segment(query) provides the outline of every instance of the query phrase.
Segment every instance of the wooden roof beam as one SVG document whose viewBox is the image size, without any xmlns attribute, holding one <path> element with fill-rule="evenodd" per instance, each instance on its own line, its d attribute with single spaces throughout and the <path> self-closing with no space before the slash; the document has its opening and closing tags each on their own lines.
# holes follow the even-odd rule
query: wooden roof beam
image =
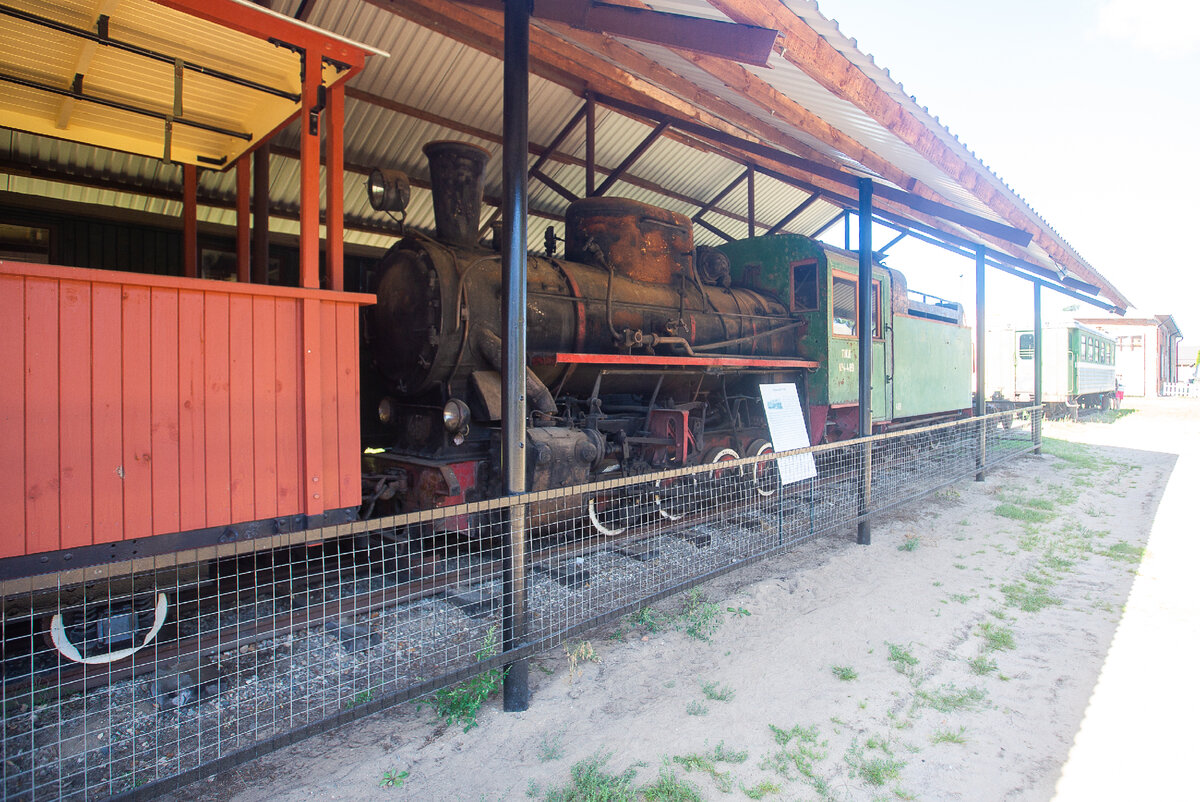
<svg viewBox="0 0 1200 802">
<path fill-rule="evenodd" d="M 1104 287 L 1121 306 L 1128 306 L 1128 300 L 1098 274 L 1022 204 L 1018 205 L 1007 192 L 995 186 L 991 176 L 982 174 L 977 167 L 953 149 L 865 74 L 793 12 L 777 0 L 709 0 L 710 4 L 735 21 L 749 21 L 778 28 L 784 57 L 835 95 L 857 106 L 1014 226 L 1034 228 L 1033 241 L 1055 260 Z"/>
</svg>

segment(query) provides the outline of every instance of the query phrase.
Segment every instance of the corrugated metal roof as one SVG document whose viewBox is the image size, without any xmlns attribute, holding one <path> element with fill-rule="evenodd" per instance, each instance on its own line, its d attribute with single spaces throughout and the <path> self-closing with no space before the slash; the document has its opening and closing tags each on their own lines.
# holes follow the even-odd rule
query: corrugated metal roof
<svg viewBox="0 0 1200 802">
<path fill-rule="evenodd" d="M 763 18 L 746 21 L 778 27 L 843 61 L 825 69 L 777 45 L 767 67 L 713 68 L 713 61 L 669 48 L 575 32 L 562 25 L 534 22 L 534 66 L 530 81 L 530 141 L 536 146 L 547 145 L 582 108 L 581 85 L 692 120 L 711 121 L 749 141 L 761 142 L 859 174 L 885 174 L 884 181 L 985 218 L 1029 231 L 1035 238 L 1026 248 L 1006 247 L 1010 253 L 1044 265 L 1056 264 L 1097 285 L 1120 307 L 1127 304 L 1123 296 L 1081 258 L 1039 216 L 850 39 L 809 0 L 758 0 L 737 4 L 729 14 L 752 9 Z M 360 0 L 327 0 L 307 5 L 310 24 L 391 52 L 390 59 L 373 59 L 350 83 L 345 136 L 347 165 L 398 167 L 423 180 L 429 171 L 421 147 L 434 139 L 457 139 L 480 145 L 494 155 L 484 175 L 487 196 L 501 195 L 502 63 L 491 53 L 499 52 L 498 13 L 439 0 L 414 0 L 388 8 Z M 757 159 L 731 145 L 710 142 L 696 149 L 694 137 L 671 131 L 656 141 L 609 192 L 658 205 L 691 216 Z M 160 188 L 177 184 L 177 169 L 136 157 L 117 156 L 48 139 L 15 137 L 9 160 Z M 596 105 L 596 162 L 601 182 L 652 130 L 645 121 Z M 755 216 L 761 232 L 789 214 L 811 193 L 759 173 L 755 183 Z M 575 196 L 585 194 L 585 138 L 582 124 L 567 136 L 542 171 Z M 744 236 L 749 208 L 744 187 L 728 194 L 704 219 L 732 236 Z M 272 198 L 292 209 L 300 197 L 297 161 L 276 157 L 272 167 Z M 648 8 L 727 22 L 723 0 L 650 0 Z M 821 199 L 788 223 L 784 230 L 811 234 L 842 212 L 836 204 Z M 569 199 L 534 178 L 530 180 L 530 208 L 554 217 L 564 214 Z M 346 213 L 349 219 L 388 222 L 368 208 L 361 178 L 346 177 Z M 433 228 L 429 192 L 415 187 L 406 220 L 416 228 Z M 232 175 L 205 173 L 201 189 L 223 199 L 233 198 Z M 837 83 L 862 79 L 885 103 L 867 103 Z M 961 226 L 913 213 L 913 217 L 975 242 L 982 238 Z M 293 127 L 279 134 L 275 143 L 287 151 L 298 147 L 299 135 Z M 405 17 L 461 20 L 434 31 Z M 274 0 L 275 10 L 288 16 L 298 13 L 302 0 Z M 530 221 L 530 249 L 541 250 L 543 223 Z M 386 244 L 388 237 L 349 231 L 346 236 Z M 542 77 L 563 75 L 564 69 L 573 73 L 569 88 Z M 717 235 L 697 226 L 696 242 L 715 243 Z M 229 219 L 229 209 L 210 209 L 212 221 Z M 853 189 L 837 186 L 837 193 L 853 198 Z M 778 107 L 763 98 L 781 98 Z"/>
</svg>

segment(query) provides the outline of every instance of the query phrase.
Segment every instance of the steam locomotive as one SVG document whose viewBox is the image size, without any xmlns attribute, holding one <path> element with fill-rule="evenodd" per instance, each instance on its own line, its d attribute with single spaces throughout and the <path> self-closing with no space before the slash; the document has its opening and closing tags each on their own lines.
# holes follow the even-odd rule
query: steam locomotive
<svg viewBox="0 0 1200 802">
<path fill-rule="evenodd" d="M 593 197 L 574 201 L 567 210 L 564 237 L 547 228 L 545 256 L 529 256 L 527 322 L 528 488 L 533 491 L 767 453 L 772 447 L 757 386 L 785 381 L 796 385 L 813 443 L 857 436 L 857 256 L 793 234 L 753 238 L 716 247 L 695 246 L 689 217 L 625 198 Z M 425 509 L 500 495 L 499 446 L 503 296 L 501 257 L 477 244 L 486 151 L 461 141 L 426 144 L 434 195 L 436 238 L 412 232 L 391 246 L 375 276 L 376 305 L 368 313 L 364 397 L 378 403 L 365 429 L 364 501 L 368 513 Z M 930 296 L 910 298 L 900 272 L 874 265 L 873 412 L 876 430 L 970 413 L 971 342 L 960 305 Z M 603 535 L 625 529 L 620 504 L 587 501 L 590 523 Z M 373 180 L 372 191 L 403 197 L 391 183 Z M 663 505 L 659 513 L 671 519 L 679 514 Z"/>
</svg>

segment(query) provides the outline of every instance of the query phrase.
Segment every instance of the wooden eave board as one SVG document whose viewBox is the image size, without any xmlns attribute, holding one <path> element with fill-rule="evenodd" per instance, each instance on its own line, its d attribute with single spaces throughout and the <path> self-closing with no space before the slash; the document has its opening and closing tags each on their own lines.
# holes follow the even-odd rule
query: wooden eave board
<svg viewBox="0 0 1200 802">
<path fill-rule="evenodd" d="M 62 89 L 70 89 L 79 66 L 83 65 L 83 94 L 171 116 L 174 104 L 174 66 L 5 15 L 0 15 L 0 72 Z M 144 0 L 118 0 L 111 11 L 109 34 L 112 38 L 294 94 L 300 91 L 299 55 L 263 40 Z M 172 127 L 169 160 L 206 166 L 227 165 L 296 113 L 300 103 L 192 70 L 183 71 L 183 119 L 250 135 L 248 140 L 175 122 Z M 5 82 L 0 95 L 0 118 L 7 127 L 157 158 L 165 157 L 165 123 L 161 119 Z M 85 30 L 96 31 L 96 2 L 70 1 L 49 4 L 23 0 L 9 0 L 13 7 Z M 338 79 L 337 70 L 326 65 L 324 78 L 328 84 Z"/>
</svg>

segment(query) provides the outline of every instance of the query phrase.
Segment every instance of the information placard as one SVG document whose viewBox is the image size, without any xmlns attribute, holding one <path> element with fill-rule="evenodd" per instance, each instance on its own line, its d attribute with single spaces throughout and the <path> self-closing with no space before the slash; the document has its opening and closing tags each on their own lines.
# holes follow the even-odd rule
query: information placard
<svg viewBox="0 0 1200 802">
<path fill-rule="evenodd" d="M 802 407 L 799 400 L 795 383 L 778 384 L 761 384 L 760 389 L 774 451 L 781 452 L 811 446 Z M 782 484 L 786 485 L 814 477 L 817 473 L 813 456 L 809 453 L 777 459 Z"/>
</svg>

